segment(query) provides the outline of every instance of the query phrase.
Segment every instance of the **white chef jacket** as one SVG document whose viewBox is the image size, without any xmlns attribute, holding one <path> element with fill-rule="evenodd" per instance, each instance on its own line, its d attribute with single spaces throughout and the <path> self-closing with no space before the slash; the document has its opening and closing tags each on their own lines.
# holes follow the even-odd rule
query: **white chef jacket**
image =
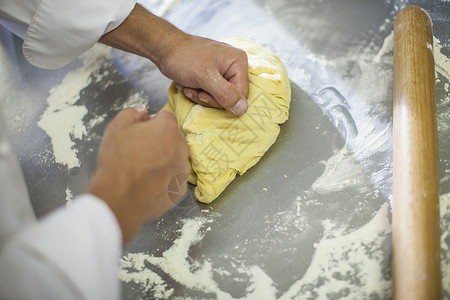
<svg viewBox="0 0 450 300">
<path fill-rule="evenodd" d="M 86 194 L 76 197 L 70 207 L 58 209 L 37 222 L 27 195 L 27 191 L 17 158 L 6 138 L 5 128 L 0 121 L 0 299 L 10 300 L 19 299 L 47 300 L 58 299 L 95 299 L 116 300 L 120 298 L 120 283 L 117 276 L 118 266 L 118 256 L 122 245 L 120 228 L 112 211 L 106 203 L 92 195 Z"/>
<path fill-rule="evenodd" d="M 26 59 L 32 64 L 39 67 L 49 69 L 56 69 L 64 66 L 94 45 L 102 35 L 116 28 L 124 21 L 136 4 L 136 0 L 13 0 L 0 0 L 0 23 L 23 39 L 23 52 Z"/>
</svg>

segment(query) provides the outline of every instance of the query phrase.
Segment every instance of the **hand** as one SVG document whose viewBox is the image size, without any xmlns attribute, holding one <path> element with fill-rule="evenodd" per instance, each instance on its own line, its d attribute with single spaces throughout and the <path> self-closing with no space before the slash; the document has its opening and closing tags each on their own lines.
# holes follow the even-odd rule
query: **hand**
<svg viewBox="0 0 450 300">
<path fill-rule="evenodd" d="M 227 109 L 239 115 L 244 114 L 248 107 L 246 100 L 248 96 L 248 60 L 245 52 L 229 45 L 208 39 L 190 35 L 183 32 L 168 22 L 154 15 L 141 6 L 137 4 L 126 20 L 117 28 L 101 37 L 99 41 L 105 44 L 148 58 L 158 66 L 163 74 L 175 81 L 184 94 L 193 101 L 202 105 Z"/>
<path fill-rule="evenodd" d="M 246 100 L 248 93 L 248 60 L 245 52 L 232 46 L 205 38 L 198 37 L 185 34 L 180 34 L 173 45 L 158 62 L 161 72 L 176 82 L 176 86 L 183 92 L 186 97 L 199 104 L 206 106 L 227 109 L 238 115 L 244 114 L 247 110 L 248 106 Z"/>
<path fill-rule="evenodd" d="M 136 109 L 131 108 L 121 111 L 108 125 L 104 135 L 104 139 L 99 151 L 97 169 L 86 191 L 93 194 L 102 199 L 109 205 L 116 216 L 122 231 L 124 244 L 131 239 L 144 222 L 155 219 L 170 209 L 186 192 L 187 187 L 186 181 L 191 169 L 188 163 L 189 148 L 179 131 L 176 119 L 170 112 L 162 111 L 149 118 L 145 108 L 140 107 Z"/>
</svg>

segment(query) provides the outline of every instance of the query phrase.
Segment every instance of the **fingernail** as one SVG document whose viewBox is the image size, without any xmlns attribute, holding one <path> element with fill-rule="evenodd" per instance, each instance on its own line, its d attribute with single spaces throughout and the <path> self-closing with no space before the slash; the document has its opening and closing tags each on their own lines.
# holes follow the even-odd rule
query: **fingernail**
<svg viewBox="0 0 450 300">
<path fill-rule="evenodd" d="M 199 100 L 207 104 L 209 103 L 209 100 L 206 98 L 201 97 L 200 99 L 199 97 Z"/>
<path fill-rule="evenodd" d="M 242 115 L 247 111 L 248 107 L 247 101 L 243 99 L 240 99 L 231 110 L 231 111 L 237 115 Z"/>
<path fill-rule="evenodd" d="M 153 119 L 156 115 L 157 114 L 151 114 L 149 117 L 149 119 Z"/>
<path fill-rule="evenodd" d="M 175 87 L 176 86 L 178 90 L 183 91 L 183 86 L 179 85 L 181 84 L 175 83 Z"/>
<path fill-rule="evenodd" d="M 146 106 L 141 104 L 142 105 L 138 105 L 134 107 L 138 112 L 147 112 L 147 110 Z"/>
<path fill-rule="evenodd" d="M 193 98 L 193 95 L 190 93 L 188 92 L 184 95 L 187 97 L 191 99 Z"/>
</svg>

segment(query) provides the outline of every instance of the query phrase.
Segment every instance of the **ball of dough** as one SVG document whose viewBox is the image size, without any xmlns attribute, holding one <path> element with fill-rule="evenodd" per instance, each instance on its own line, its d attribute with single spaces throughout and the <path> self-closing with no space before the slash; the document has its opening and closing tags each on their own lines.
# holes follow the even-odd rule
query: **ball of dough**
<svg viewBox="0 0 450 300">
<path fill-rule="evenodd" d="M 248 102 L 249 106 L 248 111 L 242 116 L 237 116 L 225 110 L 204 107 L 191 102 L 172 84 L 169 89 L 169 101 L 163 109 L 173 112 L 177 117 L 180 129 L 183 133 L 190 148 L 191 175 L 189 181 L 196 185 L 195 195 L 199 202 L 210 203 L 220 195 L 237 174 L 241 175 L 257 163 L 275 141 L 280 131 L 279 124 L 283 123 L 288 119 L 291 94 L 290 83 L 284 65 L 273 52 L 252 41 L 233 37 L 225 42 L 231 45 L 244 50 L 248 56 L 249 88 Z"/>
</svg>

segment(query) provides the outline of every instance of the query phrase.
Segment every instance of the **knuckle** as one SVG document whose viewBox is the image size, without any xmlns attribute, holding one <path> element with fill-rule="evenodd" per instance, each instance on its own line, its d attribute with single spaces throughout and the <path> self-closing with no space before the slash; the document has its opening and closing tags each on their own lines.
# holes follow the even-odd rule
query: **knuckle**
<svg viewBox="0 0 450 300">
<path fill-rule="evenodd" d="M 238 49 L 238 51 L 239 59 L 244 60 L 247 62 L 248 61 L 248 57 L 246 52 L 244 50 L 240 49 Z"/>
</svg>

